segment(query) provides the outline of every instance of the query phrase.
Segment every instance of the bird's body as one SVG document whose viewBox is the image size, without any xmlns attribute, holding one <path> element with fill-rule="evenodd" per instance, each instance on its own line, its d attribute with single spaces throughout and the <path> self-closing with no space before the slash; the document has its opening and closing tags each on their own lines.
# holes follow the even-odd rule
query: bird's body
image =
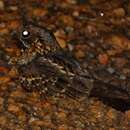
<svg viewBox="0 0 130 130">
<path fill-rule="evenodd" d="M 123 87 L 117 86 L 107 83 L 106 83 L 95 78 L 85 69 L 85 70 L 80 66 L 78 62 L 73 56 L 70 52 L 65 51 L 61 48 L 60 47 L 56 39 L 52 33 L 48 30 L 45 28 L 38 25 L 32 23 L 32 22 L 28 22 L 25 26 L 21 28 L 17 35 L 18 45 L 19 46 L 21 50 L 21 54 L 10 59 L 9 63 L 12 64 L 18 68 L 18 71 L 17 82 L 21 84 L 22 87 L 26 90 L 30 92 L 35 91 L 42 93 L 50 94 L 53 95 L 61 93 L 73 97 L 85 96 L 87 99 L 92 96 L 97 97 L 103 101 L 108 98 L 108 103 L 106 100 L 105 102 L 116 108 L 117 108 L 118 101 L 122 100 L 122 103 L 126 105 L 129 102 L 130 98 L 129 90 Z M 122 107 L 118 109 L 122 109 Z"/>
<path fill-rule="evenodd" d="M 59 44 L 57 43 L 56 39 L 52 33 L 46 29 L 40 26 L 33 25 L 32 23 L 29 23 L 26 27 L 22 28 L 21 31 L 18 36 L 19 42 L 23 46 L 21 49 L 21 55 L 17 57 L 11 58 L 10 62 L 18 66 L 18 70 L 19 74 L 18 76 L 18 80 L 23 88 L 29 91 L 37 91 L 50 93 L 51 92 L 66 93 L 70 95 L 71 96 L 77 96 L 81 94 L 85 94 L 87 97 L 92 87 L 92 82 L 89 78 L 89 80 L 82 75 L 83 71 L 80 66 L 79 64 L 69 52 L 67 52 L 60 48 Z"/>
</svg>

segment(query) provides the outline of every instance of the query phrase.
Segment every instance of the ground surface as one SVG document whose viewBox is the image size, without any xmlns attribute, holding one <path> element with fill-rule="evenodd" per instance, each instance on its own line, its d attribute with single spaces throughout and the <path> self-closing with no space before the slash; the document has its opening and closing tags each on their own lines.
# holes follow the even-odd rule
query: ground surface
<svg viewBox="0 0 130 130">
<path fill-rule="evenodd" d="M 82 66 L 87 67 L 92 74 L 99 79 L 105 81 L 110 82 L 115 85 L 130 86 L 130 28 L 130 2 L 123 0 L 122 1 L 116 0 L 109 0 L 109 3 L 105 0 L 88 0 L 87 2 L 84 0 L 30 0 L 22 2 L 27 11 L 28 20 L 29 18 L 43 25 L 52 30 L 62 48 L 69 49 L 82 64 Z M 51 96 L 46 99 L 35 92 L 28 93 L 21 88 L 22 87 L 10 78 L 17 76 L 17 69 L 12 66 L 8 66 L 4 58 L 7 55 L 14 56 L 19 54 L 19 50 L 15 42 L 11 37 L 10 32 L 13 30 L 17 30 L 21 24 L 21 20 L 19 14 L 19 8 L 17 7 L 16 0 L 0 0 L 0 46 L 1 50 L 0 52 L 1 56 L 0 63 L 0 125 L 0 130 L 130 130 L 130 112 L 129 110 L 123 113 L 112 108 L 104 104 L 99 100 L 91 97 L 88 104 L 83 100 L 76 101 L 68 97 L 59 97 L 55 98 Z"/>
</svg>

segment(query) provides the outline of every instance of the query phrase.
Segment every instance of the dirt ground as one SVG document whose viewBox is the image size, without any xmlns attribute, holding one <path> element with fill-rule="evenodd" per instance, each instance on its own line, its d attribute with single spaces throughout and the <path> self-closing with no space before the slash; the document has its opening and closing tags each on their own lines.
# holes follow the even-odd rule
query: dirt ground
<svg viewBox="0 0 130 130">
<path fill-rule="evenodd" d="M 80 63 L 82 67 L 86 68 L 95 78 L 117 86 L 124 86 L 127 91 L 130 92 L 130 1 L 126 0 L 84 0 L 21 0 L 21 6 L 26 13 L 27 18 L 32 20 L 46 27 L 52 31 L 61 47 L 70 51 Z M 21 10 L 19 8 L 16 0 L 0 0 L 0 130 L 130 130 L 130 109 L 127 109 L 124 113 L 116 109 L 109 105 L 105 104 L 97 98 L 93 97 L 89 97 L 89 101 L 85 101 L 82 97 L 76 100 L 64 95 L 58 97 L 48 96 L 46 99 L 37 92 L 27 92 L 14 80 L 11 79 L 17 75 L 18 75 L 17 70 L 14 66 L 10 66 L 5 59 L 9 57 L 19 55 L 20 50 L 16 44 L 15 40 L 12 39 L 12 31 L 17 31 L 22 24 L 20 13 Z"/>
</svg>

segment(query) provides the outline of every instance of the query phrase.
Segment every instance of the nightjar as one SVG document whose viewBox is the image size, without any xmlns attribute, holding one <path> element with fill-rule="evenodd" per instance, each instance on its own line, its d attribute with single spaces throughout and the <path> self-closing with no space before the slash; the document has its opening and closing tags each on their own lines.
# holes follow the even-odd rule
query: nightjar
<svg viewBox="0 0 130 130">
<path fill-rule="evenodd" d="M 51 95 L 64 94 L 74 98 L 77 97 L 82 96 L 86 97 L 86 99 L 89 97 L 97 97 L 105 103 L 117 109 L 118 110 L 124 111 L 128 109 L 130 107 L 129 103 L 130 99 L 130 95 L 128 90 L 123 88 L 124 87 L 117 86 L 107 83 L 104 82 L 94 78 L 85 68 L 85 70 L 80 66 L 78 62 L 73 56 L 70 52 L 63 50 L 59 45 L 53 33 L 48 30 L 47 29 L 32 22 L 28 22 L 26 25 L 21 28 L 19 32 L 17 32 L 17 36 L 16 38 L 18 42 L 17 43 L 20 48 L 21 51 L 20 56 L 16 56 L 12 58 L 10 57 L 9 65 L 10 64 L 11 64 L 17 68 L 18 72 L 18 74 L 16 78 L 14 78 L 16 82 L 22 86 L 25 90 L 29 92 L 36 91 L 42 94 L 43 93 Z"/>
<path fill-rule="evenodd" d="M 64 50 L 60 47 L 53 33 L 44 27 L 27 20 L 27 16 L 25 15 L 27 12 L 23 5 L 22 1 L 19 0 L 18 3 L 19 12 L 23 26 L 16 34 L 17 44 L 20 48 L 21 51 L 20 56 L 16 56 L 10 59 L 9 63 L 16 67 L 18 71 L 18 75 L 15 79 L 24 89 L 30 92 L 33 91 L 37 91 L 41 93 L 53 94 L 57 94 L 62 93 L 72 97 L 78 97 L 82 95 L 86 97 L 97 97 L 108 104 L 118 109 L 122 110 L 127 109 L 127 104 L 129 107 L 130 95 L 130 91 L 125 88 L 107 83 L 100 81 L 93 76 L 85 69 L 81 68 L 78 62 L 71 53 Z M 118 106 L 121 104 L 121 107 Z"/>
<path fill-rule="evenodd" d="M 30 91 L 38 91 L 41 93 L 47 93 L 51 94 L 58 93 L 64 93 L 70 96 L 74 96 L 75 97 L 81 94 L 88 96 L 92 88 L 92 85 L 93 81 L 89 79 L 88 78 L 86 74 L 82 69 L 79 64 L 75 59 L 70 52 L 63 50 L 59 45 L 54 35 L 50 31 L 43 27 L 32 22 L 27 22 L 29 23 L 25 26 L 21 28 L 17 35 L 18 43 L 21 47 L 21 54 L 20 56 L 11 58 L 10 63 L 17 66 L 19 75 L 17 76 L 18 81 L 25 90 Z"/>
</svg>

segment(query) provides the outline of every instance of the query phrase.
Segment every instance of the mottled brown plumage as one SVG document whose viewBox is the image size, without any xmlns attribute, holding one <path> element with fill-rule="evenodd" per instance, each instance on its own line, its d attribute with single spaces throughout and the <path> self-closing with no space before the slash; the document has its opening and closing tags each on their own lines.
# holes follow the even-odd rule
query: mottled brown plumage
<svg viewBox="0 0 130 130">
<path fill-rule="evenodd" d="M 37 91 L 41 93 L 49 93 L 53 94 L 60 93 L 64 93 L 70 96 L 74 96 L 75 97 L 80 95 L 84 95 L 87 97 L 93 96 L 103 100 L 108 104 L 116 108 L 121 104 L 121 111 L 125 109 L 122 105 L 129 105 L 130 97 L 130 93 L 129 86 L 117 86 L 101 81 L 91 73 L 85 73 L 89 70 L 83 70 L 78 63 L 70 53 L 65 51 L 61 49 L 54 36 L 52 32 L 41 26 L 27 20 L 28 19 L 26 15 L 26 10 L 22 4 L 22 1 L 18 1 L 19 11 L 20 16 L 23 23 L 23 27 L 18 30 L 16 38 L 18 39 L 17 45 L 21 48 L 21 52 L 20 56 L 16 56 L 10 59 L 9 64 L 12 64 L 18 68 L 18 73 L 17 80 L 25 90 L 30 91 Z"/>
<path fill-rule="evenodd" d="M 83 75 L 83 70 L 81 69 L 79 64 L 70 53 L 65 51 L 61 49 L 54 36 L 49 30 L 38 25 L 36 25 L 31 22 L 29 22 L 25 27 L 21 28 L 19 33 L 18 31 L 18 34 L 17 39 L 19 39 L 17 44 L 21 44 L 21 55 L 17 57 L 12 58 L 9 62 L 17 66 L 18 66 L 18 70 L 19 74 L 18 79 L 22 87 L 28 91 L 36 91 L 50 93 L 54 92 L 59 93 L 65 93 L 69 95 L 70 96 L 77 96 L 81 94 L 88 96 L 90 92 L 92 85 L 92 81 L 87 79 L 84 75 L 86 74 L 84 73 Z"/>
</svg>

